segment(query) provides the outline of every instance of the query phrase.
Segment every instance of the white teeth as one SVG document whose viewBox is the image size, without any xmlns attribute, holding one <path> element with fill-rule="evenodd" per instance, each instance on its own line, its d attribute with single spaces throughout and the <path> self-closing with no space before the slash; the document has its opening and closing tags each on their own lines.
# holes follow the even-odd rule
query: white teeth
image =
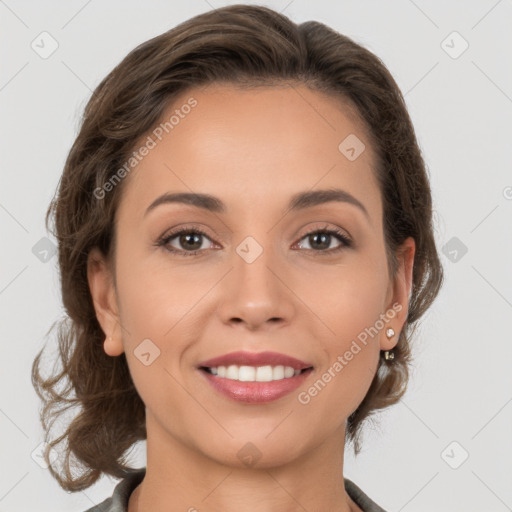
<svg viewBox="0 0 512 512">
<path fill-rule="evenodd" d="M 285 377 L 284 366 L 280 365 L 273 367 L 272 371 L 274 380 L 279 380 L 284 378 Z"/>
<path fill-rule="evenodd" d="M 227 367 L 225 377 L 229 379 L 235 380 L 239 380 L 239 369 L 236 365 L 231 365 Z"/>
<path fill-rule="evenodd" d="M 294 369 L 290 367 L 286 366 L 285 365 L 284 372 L 284 376 L 285 378 L 289 378 L 294 376 Z"/>
<path fill-rule="evenodd" d="M 260 382 L 265 382 L 272 381 L 273 379 L 273 370 L 271 366 L 263 366 L 261 367 L 257 367 L 255 370 L 255 379 L 253 380 Z"/>
<path fill-rule="evenodd" d="M 248 382 L 268 382 L 292 377 L 300 374 L 302 370 L 295 370 L 291 367 L 282 365 L 274 366 L 267 365 L 258 367 L 230 365 L 229 367 L 223 366 L 209 368 L 209 370 L 213 375 L 217 375 L 219 377 Z"/>
<path fill-rule="evenodd" d="M 246 366 L 242 366 L 238 368 L 235 366 L 233 366 L 229 368 L 234 368 L 232 371 L 231 375 L 235 375 L 235 372 L 238 372 L 238 380 L 243 381 L 255 381 L 256 375 L 256 368 L 254 367 Z"/>
</svg>

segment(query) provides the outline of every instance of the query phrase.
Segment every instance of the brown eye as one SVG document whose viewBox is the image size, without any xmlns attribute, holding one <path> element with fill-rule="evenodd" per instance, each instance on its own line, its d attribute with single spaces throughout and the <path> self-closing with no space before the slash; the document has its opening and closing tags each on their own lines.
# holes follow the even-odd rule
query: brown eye
<svg viewBox="0 0 512 512">
<path fill-rule="evenodd" d="M 178 243 L 182 248 L 193 250 L 197 250 L 201 248 L 202 244 L 202 240 L 201 238 L 203 235 L 196 233 L 187 233 L 185 234 L 181 234 L 176 236 Z"/>
<path fill-rule="evenodd" d="M 351 240 L 342 232 L 335 229 L 324 229 L 322 230 L 316 230 L 305 235 L 301 240 L 305 240 L 310 247 L 304 247 L 305 243 L 300 243 L 300 248 L 314 251 L 320 253 L 331 253 L 336 252 L 346 247 L 351 247 Z M 336 240 L 341 243 L 335 247 L 331 247 L 331 244 Z"/>
<path fill-rule="evenodd" d="M 159 246 L 163 246 L 170 252 L 185 256 L 189 256 L 197 254 L 199 251 L 211 248 L 208 246 L 203 248 L 204 238 L 210 240 L 204 232 L 196 228 L 192 229 L 184 229 L 169 234 L 162 238 L 158 243 Z"/>
</svg>

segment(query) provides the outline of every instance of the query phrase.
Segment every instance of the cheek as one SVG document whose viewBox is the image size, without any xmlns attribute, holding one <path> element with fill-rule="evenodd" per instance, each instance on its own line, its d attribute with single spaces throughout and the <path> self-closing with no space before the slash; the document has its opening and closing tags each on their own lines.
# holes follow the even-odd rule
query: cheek
<svg viewBox="0 0 512 512">
<path fill-rule="evenodd" d="M 384 282 L 379 282 L 379 276 L 358 274 L 357 277 L 346 279 L 336 297 L 332 297 L 332 304 L 337 306 L 332 311 L 333 330 L 341 337 L 340 341 L 344 345 L 348 342 L 357 338 L 365 338 L 361 335 L 372 327 L 384 312 L 386 287 Z"/>
<path fill-rule="evenodd" d="M 320 319 L 321 330 L 317 339 L 325 356 L 313 387 L 305 390 L 304 402 L 310 399 L 316 401 L 319 408 L 325 408 L 325 414 L 331 406 L 347 416 L 356 409 L 366 394 L 373 378 L 378 362 L 380 347 L 379 341 L 387 325 L 380 320 L 381 315 L 385 313 L 385 301 L 388 284 L 388 277 L 386 264 L 378 258 L 371 258 L 358 254 L 350 264 L 330 268 L 322 280 L 318 274 L 314 280 L 315 285 L 308 297 L 308 304 Z"/>
<path fill-rule="evenodd" d="M 313 320 L 315 317 L 324 332 L 328 350 L 342 349 L 367 328 L 373 326 L 381 314 L 385 312 L 385 301 L 389 283 L 384 253 L 382 248 L 382 259 L 376 256 L 372 257 L 362 253 L 352 253 L 342 264 L 311 267 L 308 273 L 304 272 L 296 284 L 294 291 L 308 306 Z"/>
<path fill-rule="evenodd" d="M 217 272 L 207 267 L 180 265 L 167 258 L 163 251 L 156 250 L 149 255 L 137 250 L 137 246 L 119 242 L 121 254 L 130 254 L 127 258 L 120 258 L 116 267 L 117 287 L 121 321 L 123 325 L 123 343 L 130 371 L 135 385 L 144 402 L 151 403 L 162 398 L 175 383 L 171 375 L 178 377 L 181 371 L 180 366 L 189 364 L 191 348 L 202 333 L 204 319 L 211 311 L 205 311 L 205 297 L 222 275 L 221 269 Z M 146 366 L 144 362 L 154 361 Z"/>
<path fill-rule="evenodd" d="M 317 304 L 325 304 L 322 310 L 322 321 L 329 326 L 329 330 L 322 328 L 323 335 L 318 337 L 324 357 L 321 366 L 308 387 L 302 389 L 303 394 L 299 396 L 299 402 L 315 411 L 315 416 L 326 418 L 324 427 L 328 432 L 338 427 L 341 419 L 346 418 L 356 410 L 366 395 L 373 379 L 378 363 L 380 347 L 379 340 L 383 333 L 375 327 L 383 311 L 383 288 L 369 276 L 365 280 L 359 274 L 357 279 L 347 278 L 342 285 L 333 290 L 325 289 L 327 299 Z"/>
<path fill-rule="evenodd" d="M 119 254 L 131 256 L 120 258 L 117 265 L 118 296 L 122 319 L 129 334 L 127 338 L 131 344 L 140 342 L 145 338 L 153 339 L 160 346 L 159 342 L 172 336 L 172 332 L 180 328 L 179 323 L 207 291 L 212 278 L 175 263 L 171 258 L 167 258 L 163 248 L 153 248 L 149 251 L 137 246 L 136 241 L 126 237 L 126 241 L 120 241 Z"/>
</svg>

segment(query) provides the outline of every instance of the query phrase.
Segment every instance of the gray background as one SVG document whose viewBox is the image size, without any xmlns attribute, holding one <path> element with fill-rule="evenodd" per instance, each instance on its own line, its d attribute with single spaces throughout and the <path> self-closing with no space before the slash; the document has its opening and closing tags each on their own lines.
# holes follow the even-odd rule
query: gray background
<svg viewBox="0 0 512 512">
<path fill-rule="evenodd" d="M 414 349 L 417 360 L 408 392 L 401 403 L 378 415 L 379 423 L 366 432 L 364 452 L 356 459 L 347 450 L 345 473 L 387 511 L 435 511 L 498 512 L 512 509 L 512 347 L 509 321 L 512 310 L 512 186 L 510 128 L 512 118 L 511 1 L 326 1 L 285 0 L 265 3 L 298 21 L 318 19 L 363 44 L 384 60 L 405 95 L 431 175 L 435 204 L 437 237 L 447 275 L 444 289 L 422 324 Z M 117 480 L 106 478 L 84 492 L 67 494 L 31 456 L 43 439 L 38 417 L 39 403 L 30 383 L 30 365 L 50 326 L 62 313 L 55 255 L 46 251 L 44 215 L 58 181 L 67 152 L 75 138 L 81 111 L 95 86 L 133 47 L 198 13 L 233 2 L 193 1 L 87 1 L 47 2 L 0 0 L 1 41 L 0 96 L 2 185 L 0 191 L 1 260 L 0 267 L 0 326 L 2 333 L 0 367 L 0 512 L 53 511 L 83 511 L 110 495 Z M 43 59 L 30 45 L 45 30 L 59 43 L 53 55 Z M 145 465 L 143 443 L 133 451 L 133 465 Z"/>
</svg>

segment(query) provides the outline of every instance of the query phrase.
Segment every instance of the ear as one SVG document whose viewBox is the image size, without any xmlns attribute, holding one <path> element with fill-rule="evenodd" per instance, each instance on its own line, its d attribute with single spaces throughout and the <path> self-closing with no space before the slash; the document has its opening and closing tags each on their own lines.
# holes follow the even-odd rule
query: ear
<svg viewBox="0 0 512 512">
<path fill-rule="evenodd" d="M 395 335 L 390 339 L 385 335 L 381 337 L 380 345 L 382 350 L 391 350 L 397 343 L 401 331 L 405 323 L 408 313 L 408 306 L 412 288 L 412 282 L 414 259 L 416 249 L 415 240 L 409 236 L 396 251 L 397 263 L 397 272 L 395 278 L 391 280 L 388 292 L 387 308 L 386 311 L 395 311 L 395 316 L 386 324 L 386 329 L 391 327 L 395 331 Z"/>
<path fill-rule="evenodd" d="M 111 356 L 117 356 L 124 352 L 124 348 L 122 342 L 118 307 L 116 294 L 113 277 L 112 273 L 104 256 L 98 248 L 93 248 L 88 255 L 87 266 L 87 274 L 89 286 L 97 318 L 106 337 L 104 344 L 104 349 L 107 354 Z"/>
</svg>

